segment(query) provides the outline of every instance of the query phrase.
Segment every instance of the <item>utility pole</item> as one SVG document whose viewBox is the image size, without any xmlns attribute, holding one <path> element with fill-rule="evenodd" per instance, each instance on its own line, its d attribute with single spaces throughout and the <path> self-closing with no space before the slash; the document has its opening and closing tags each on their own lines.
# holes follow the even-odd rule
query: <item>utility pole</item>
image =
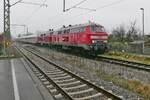
<svg viewBox="0 0 150 100">
<path fill-rule="evenodd" d="M 24 27 L 24 34 L 27 34 L 28 33 L 28 29 L 27 25 L 21 24 L 23 25 L 19 24 L 11 24 L 11 26 L 15 26 Z"/>
<path fill-rule="evenodd" d="M 144 32 L 145 34 L 144 30 L 145 32 L 144 27 L 145 27 L 144 22 L 144 8 L 140 8 L 140 9 L 142 12 L 142 27 L 143 39 L 142 37 L 143 41 L 142 50 L 143 48 L 142 52 L 143 50 L 143 55 L 144 53 L 144 48 L 145 50 L 144 43 Z"/>
<path fill-rule="evenodd" d="M 65 0 L 63 0 L 63 12 L 65 12 L 66 11 L 65 6 Z"/>
<path fill-rule="evenodd" d="M 78 9 L 87 10 L 92 11 L 96 11 L 96 9 L 85 8 L 79 7 L 77 7 L 88 0 L 83 0 L 73 6 L 69 8 L 66 8 L 66 0 L 63 0 L 63 12 L 66 12 L 70 10 L 75 8 Z"/>
<path fill-rule="evenodd" d="M 3 40 L 4 54 L 6 54 L 6 49 L 7 49 L 9 44 L 11 43 L 11 39 L 10 26 L 10 4 L 9 0 L 4 0 L 4 29 Z"/>
<path fill-rule="evenodd" d="M 22 2 L 22 0 L 18 0 L 18 1 L 11 5 L 10 4 L 10 0 L 4 0 L 4 25 L 3 40 L 3 50 L 5 55 L 6 55 L 6 51 L 8 50 L 11 45 L 11 41 L 12 43 L 11 39 L 10 24 L 10 9 L 13 5 L 14 6 L 19 3 L 24 3 L 33 5 L 46 6 L 47 8 L 47 5 L 43 3 L 43 4 L 28 2 Z"/>
</svg>

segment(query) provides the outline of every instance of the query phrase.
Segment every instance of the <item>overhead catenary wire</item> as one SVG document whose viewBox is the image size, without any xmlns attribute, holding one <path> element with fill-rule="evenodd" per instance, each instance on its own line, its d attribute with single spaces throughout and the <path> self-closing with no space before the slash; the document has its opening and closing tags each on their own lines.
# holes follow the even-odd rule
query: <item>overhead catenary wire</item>
<svg viewBox="0 0 150 100">
<path fill-rule="evenodd" d="M 90 9 L 88 8 L 76 7 L 87 1 L 89 0 L 83 0 L 81 1 L 75 5 L 67 9 L 68 10 L 72 9 L 73 8 L 84 9 L 92 11 L 97 11 L 94 9 Z M 57 16 L 61 17 L 59 16 L 64 15 L 64 13 L 62 13 L 64 12 L 60 13 L 48 18 L 48 19 L 52 18 L 51 19 L 58 17 Z M 66 11 L 65 7 L 64 7 L 63 11 L 65 12 Z M 64 3 L 65 5 L 65 0 L 64 1 Z M 64 5 L 62 5 L 64 6 L 66 6 Z"/>
<path fill-rule="evenodd" d="M 24 0 L 20 0 L 10 5 L 10 7 L 11 7 L 23 1 Z"/>
<path fill-rule="evenodd" d="M 33 14 L 29 14 L 31 15 L 24 20 L 23 21 L 24 24 L 28 24 L 24 22 L 26 22 L 30 20 L 35 13 L 39 10 L 40 10 L 41 7 L 45 6 L 45 4 L 47 0 L 45 0 L 40 4 L 41 3 L 37 3 L 27 2 L 31 4 L 31 5 L 35 5 L 40 6 L 31 13 Z M 18 0 L 21 1 L 23 0 Z M 19 3 L 20 3 L 20 2 L 19 1 Z"/>
<path fill-rule="evenodd" d="M 97 11 L 95 9 L 85 8 L 81 7 L 77 7 L 87 1 L 89 0 L 83 0 L 81 1 L 75 5 L 67 9 L 67 11 L 73 8 L 82 9 L 92 11 Z M 51 19 L 58 17 L 57 16 L 61 17 L 59 16 L 64 15 L 64 13 L 58 13 L 60 14 L 57 14 L 53 16 L 48 18 L 48 19 L 52 18 Z M 63 12 L 65 12 L 66 11 L 65 7 L 63 8 Z M 64 6 L 65 6 L 65 1 L 66 0 L 64 0 L 63 4 L 64 3 L 63 7 Z"/>
<path fill-rule="evenodd" d="M 20 3 L 33 5 L 46 6 L 47 8 L 47 6 L 44 2 L 43 4 L 30 2 L 25 2 L 21 1 Z"/>
<path fill-rule="evenodd" d="M 74 8 L 80 9 L 92 11 L 96 11 L 96 9 L 85 8 L 81 7 L 76 7 Z"/>
<path fill-rule="evenodd" d="M 82 0 L 82 1 L 69 8 L 64 11 L 68 11 L 72 9 L 73 8 L 75 8 L 83 3 L 87 1 L 88 0 Z"/>
<path fill-rule="evenodd" d="M 81 13 L 74 16 L 69 17 L 64 19 L 64 18 L 60 20 L 55 21 L 57 22 L 51 23 L 51 25 L 59 22 L 60 23 L 61 22 L 71 20 L 79 17 L 86 14 L 93 12 L 94 11 L 86 11 L 88 12 Z M 118 4 L 126 0 L 118 0 L 116 1 L 115 1 L 111 3 L 101 6 L 96 8 L 96 13 L 99 9 L 100 10 L 104 8 L 107 8 Z M 34 15 L 39 9 L 40 11 L 41 5 L 40 7 L 33 11 L 29 17 L 24 20 L 24 22 L 29 21 Z M 88 0 L 82 0 L 82 1 L 68 9 L 72 9 L 70 8 L 78 6 L 80 5 L 86 1 Z M 56 19 L 56 16 L 64 15 L 65 14 L 61 13 L 55 16 L 52 17 L 54 18 L 55 17 Z M 45 0 L 44 0 L 43 4 L 47 1 Z M 64 21 L 62 21 L 62 20 L 63 20 Z"/>
<path fill-rule="evenodd" d="M 92 11 L 87 11 L 82 13 L 81 13 L 74 16 L 68 17 L 64 19 L 59 20 L 53 23 L 50 24 L 54 24 L 58 22 L 60 22 L 58 23 L 62 22 L 74 19 L 86 14 L 94 12 Z M 102 6 L 96 8 L 96 12 L 102 9 L 110 7 L 118 4 L 124 2 L 122 1 L 127 1 L 125 0 L 118 0 L 111 3 L 107 4 L 106 4 Z"/>
<path fill-rule="evenodd" d="M 44 0 L 39 7 L 32 12 L 23 22 L 24 23 L 29 21 L 34 15 L 36 13 L 42 8 L 40 7 L 44 7 L 43 6 L 46 2 L 48 0 Z M 32 3 L 34 5 L 38 3 Z M 40 4 L 39 2 L 38 4 Z"/>
<path fill-rule="evenodd" d="M 124 1 L 127 1 L 125 0 L 118 0 L 116 1 L 115 1 L 109 4 L 103 5 L 105 6 L 101 6 L 97 8 L 96 9 L 98 10 L 104 8 L 113 6 L 120 3 Z"/>
</svg>

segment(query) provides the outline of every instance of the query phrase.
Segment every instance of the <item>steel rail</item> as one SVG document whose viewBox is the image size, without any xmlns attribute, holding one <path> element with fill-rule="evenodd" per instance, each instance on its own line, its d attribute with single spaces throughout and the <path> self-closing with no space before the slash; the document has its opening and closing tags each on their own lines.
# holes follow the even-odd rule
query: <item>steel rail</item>
<svg viewBox="0 0 150 100">
<path fill-rule="evenodd" d="M 128 61 L 119 59 L 111 58 L 100 56 L 98 56 L 98 60 L 103 61 L 114 64 L 124 65 L 124 66 L 137 69 L 150 72 L 150 65 L 141 63 Z"/>
<path fill-rule="evenodd" d="M 44 77 L 56 87 L 61 93 L 62 94 L 64 94 L 62 95 L 70 100 L 73 100 L 73 98 L 67 93 L 55 82 L 49 77 L 48 76 L 48 75 L 37 66 L 26 54 L 25 56 L 25 53 L 18 48 L 16 47 L 18 51 L 20 51 L 23 56 L 35 67 L 39 70 L 37 71 L 41 71 L 39 72 L 44 75 Z M 54 98 L 55 98 L 55 97 L 54 96 Z"/>
<path fill-rule="evenodd" d="M 99 87 L 99 86 L 92 83 L 91 82 L 84 79 L 77 75 L 75 74 L 77 73 L 71 73 L 73 72 L 66 70 L 68 69 L 65 69 L 61 66 L 57 64 L 54 62 L 53 62 L 49 59 L 43 56 L 36 53 L 32 50 L 28 50 L 27 48 L 23 48 L 26 50 L 29 52 L 30 52 L 40 58 L 52 65 L 57 67 L 58 69 L 62 70 L 67 73 L 76 78 L 77 79 L 78 79 L 85 83 L 89 86 L 93 88 L 99 92 L 102 93 L 110 98 L 112 98 L 114 100 L 122 100 L 122 98 L 121 97 L 110 92 L 103 88 Z"/>
<path fill-rule="evenodd" d="M 103 61 L 108 63 L 117 64 L 122 66 L 122 65 L 126 67 L 133 68 L 140 70 L 141 70 L 145 71 L 150 72 L 150 65 L 136 62 L 127 61 L 113 58 L 110 58 L 102 56 L 99 56 L 93 60 L 97 61 Z M 92 60 L 94 59 L 92 58 L 81 57 L 81 58 L 90 59 L 88 60 Z M 64 54 L 67 54 L 75 56 L 74 54 L 66 53 Z M 140 67 L 141 66 L 143 67 Z"/>
<path fill-rule="evenodd" d="M 102 61 L 103 61 L 114 64 L 123 65 L 127 67 L 133 68 L 146 71 L 150 72 L 150 64 L 146 64 L 135 62 L 129 61 L 118 59 L 101 56 L 97 56 L 99 57 L 93 59 L 93 58 L 82 57 L 80 56 L 78 57 L 84 58 L 89 60 Z M 64 53 L 66 54 L 76 56 L 76 55 L 68 53 Z"/>
</svg>

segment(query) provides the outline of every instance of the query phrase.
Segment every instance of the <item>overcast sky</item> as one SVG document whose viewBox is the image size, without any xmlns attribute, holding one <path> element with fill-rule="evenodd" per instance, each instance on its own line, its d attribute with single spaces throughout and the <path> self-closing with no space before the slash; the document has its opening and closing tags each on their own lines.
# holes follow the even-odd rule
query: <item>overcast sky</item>
<svg viewBox="0 0 150 100">
<path fill-rule="evenodd" d="M 142 14 L 140 9 L 142 6 L 145 10 L 145 31 L 146 33 L 150 33 L 150 0 L 89 0 L 78 6 L 81 7 L 93 9 L 96 9 L 96 11 L 90 12 L 88 10 L 76 9 L 72 9 L 69 11 L 64 13 L 62 7 L 63 3 L 61 2 L 64 0 L 46 0 L 46 2 L 45 3 L 49 6 L 47 7 L 41 7 L 32 5 L 22 4 L 18 4 L 12 7 L 11 8 L 11 24 L 24 24 L 28 26 L 30 32 L 35 32 L 39 30 L 47 30 L 51 28 L 58 28 L 62 26 L 62 25 L 77 24 L 85 23 L 89 21 L 93 21 L 100 24 L 104 26 L 109 33 L 114 27 L 115 27 L 121 24 L 123 24 L 126 26 L 130 24 L 130 22 L 136 20 L 137 24 L 137 25 L 141 30 L 142 24 L 141 26 L 142 20 Z M 0 32 L 4 31 L 3 30 L 3 0 L 0 0 Z M 11 28 L 13 36 L 14 35 L 16 35 L 20 33 L 23 33 L 23 27 L 18 27 L 12 26 Z M 78 3 L 83 0 L 66 0 L 66 8 L 68 8 Z M 45 0 L 23 0 L 24 2 L 43 3 Z M 10 0 L 12 4 L 18 0 Z"/>
</svg>

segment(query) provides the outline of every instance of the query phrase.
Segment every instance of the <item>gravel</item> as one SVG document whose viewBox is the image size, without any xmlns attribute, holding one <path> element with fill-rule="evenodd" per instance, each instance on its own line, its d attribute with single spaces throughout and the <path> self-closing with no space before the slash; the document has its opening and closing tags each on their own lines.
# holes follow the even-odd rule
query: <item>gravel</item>
<svg viewBox="0 0 150 100">
<path fill-rule="evenodd" d="M 116 75 L 120 78 L 122 78 L 132 80 L 138 80 L 144 83 L 150 83 L 150 73 L 144 71 L 136 70 L 134 69 L 121 66 L 107 63 L 93 60 L 85 59 L 83 59 L 83 58 L 57 52 L 41 48 L 34 47 L 33 49 L 35 49 L 39 52 L 40 52 L 46 56 L 53 61 L 74 72 L 96 84 L 106 89 L 107 90 L 109 90 L 122 97 L 123 97 L 124 100 L 144 100 L 143 98 L 136 93 L 134 93 L 128 90 L 115 85 L 111 82 L 105 81 L 104 80 L 99 78 L 95 72 L 95 71 L 104 72 L 110 75 Z"/>
</svg>

